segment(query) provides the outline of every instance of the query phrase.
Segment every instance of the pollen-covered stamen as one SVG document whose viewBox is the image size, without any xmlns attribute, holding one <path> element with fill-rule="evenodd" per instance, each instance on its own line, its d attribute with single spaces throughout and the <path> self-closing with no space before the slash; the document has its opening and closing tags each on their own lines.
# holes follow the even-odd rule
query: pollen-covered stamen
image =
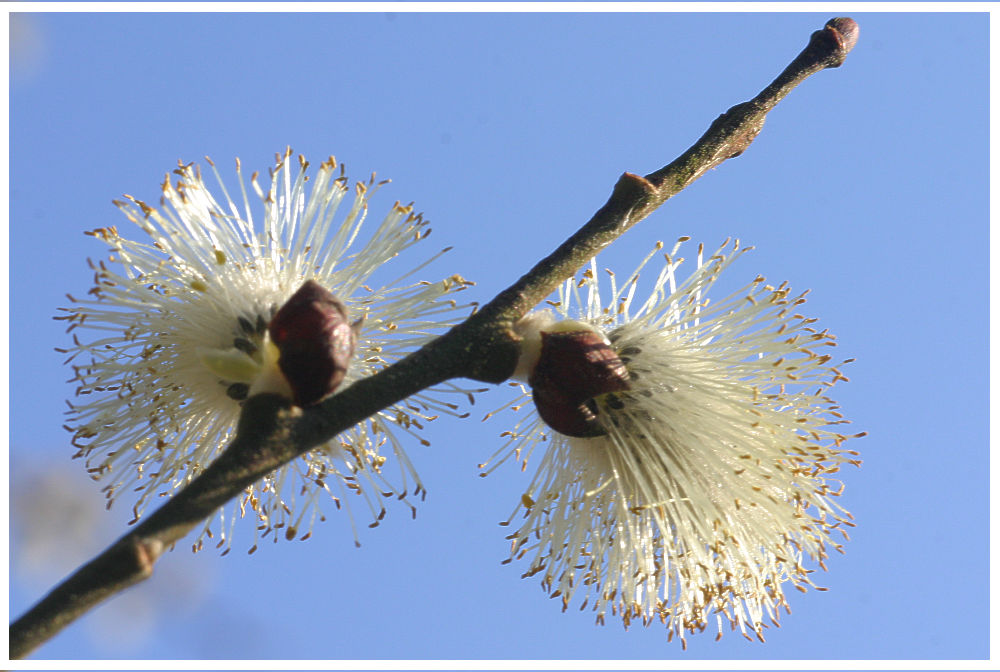
<svg viewBox="0 0 1000 672">
<path fill-rule="evenodd" d="M 226 394 L 231 398 L 238 401 L 243 401 L 248 397 L 249 391 L 249 386 L 245 383 L 233 383 L 227 387 Z"/>
<path fill-rule="evenodd" d="M 198 349 L 199 359 L 205 367 L 218 377 L 219 383 L 226 387 L 226 395 L 233 400 L 242 401 L 248 397 L 251 387 L 259 382 L 268 366 L 274 366 L 275 357 L 268 357 L 268 347 L 273 348 L 273 344 L 266 343 L 266 334 L 258 334 L 251 319 L 240 315 L 236 321 L 237 328 L 236 332 L 244 335 L 234 337 L 230 348 L 211 348 L 203 347 Z M 260 314 L 254 317 L 258 321 L 264 320 Z"/>
<path fill-rule="evenodd" d="M 553 325 L 540 334 L 541 345 L 537 362 L 529 377 L 534 402 L 540 416 L 550 427 L 565 435 L 575 437 L 593 437 L 607 434 L 599 419 L 600 407 L 596 400 L 602 395 L 630 389 L 629 372 L 605 336 L 589 324 L 572 320 L 567 320 Z"/>
<path fill-rule="evenodd" d="M 608 393 L 603 400 L 607 407 L 613 410 L 624 410 L 626 403 L 621 397 L 613 393 Z"/>
<path fill-rule="evenodd" d="M 258 348 L 254 343 L 247 339 L 238 337 L 233 340 L 233 347 L 251 356 L 252 357 L 256 352 Z"/>
<path fill-rule="evenodd" d="M 198 349 L 198 356 L 202 364 L 222 381 L 250 383 L 256 378 L 260 371 L 260 362 L 245 352 L 234 347 L 224 349 L 220 348 L 209 348 L 203 347 Z"/>
</svg>

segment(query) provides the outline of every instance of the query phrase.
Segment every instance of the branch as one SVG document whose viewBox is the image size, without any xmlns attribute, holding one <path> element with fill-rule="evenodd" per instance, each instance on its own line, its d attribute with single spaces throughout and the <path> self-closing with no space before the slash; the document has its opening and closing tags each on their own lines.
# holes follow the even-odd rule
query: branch
<svg viewBox="0 0 1000 672">
<path fill-rule="evenodd" d="M 469 319 L 402 360 L 336 394 L 319 405 L 301 409 L 278 395 L 263 394 L 248 399 L 244 405 L 234 441 L 197 478 L 94 560 L 80 568 L 10 627 L 10 657 L 22 658 L 106 598 L 150 576 L 160 555 L 226 502 L 269 473 L 379 411 L 423 389 L 459 376 L 497 384 L 509 378 L 518 359 L 518 341 L 511 326 L 608 244 L 707 171 L 746 150 L 762 128 L 767 113 L 798 84 L 821 69 L 840 66 L 858 39 L 858 25 L 850 18 L 834 18 L 812 35 L 809 44 L 769 86 L 753 99 L 733 107 L 719 117 L 693 146 L 667 166 L 644 177 L 625 172 L 618 180 L 609 199 L 582 228 Z"/>
</svg>

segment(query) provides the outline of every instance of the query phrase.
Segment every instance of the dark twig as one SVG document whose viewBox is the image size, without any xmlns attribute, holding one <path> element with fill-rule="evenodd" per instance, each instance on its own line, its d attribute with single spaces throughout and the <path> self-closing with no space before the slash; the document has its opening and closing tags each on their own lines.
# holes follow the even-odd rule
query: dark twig
<svg viewBox="0 0 1000 672">
<path fill-rule="evenodd" d="M 264 476 L 375 413 L 427 387 L 458 376 L 497 384 L 508 378 L 517 363 L 518 343 L 511 326 L 600 250 L 708 170 L 746 150 L 762 128 L 766 114 L 799 83 L 821 69 L 840 66 L 857 41 L 858 25 L 850 18 L 834 18 L 812 36 L 806 49 L 766 88 L 752 100 L 736 105 L 719 117 L 692 147 L 664 168 L 643 177 L 628 172 L 620 177 L 609 199 L 582 228 L 469 319 L 411 355 L 375 375 L 359 381 L 320 404 L 303 410 L 276 395 L 259 395 L 246 401 L 235 439 L 203 473 L 94 560 L 80 568 L 10 627 L 10 657 L 21 658 L 58 633 L 61 629 L 106 598 L 149 576 L 158 557 L 219 507 Z"/>
</svg>

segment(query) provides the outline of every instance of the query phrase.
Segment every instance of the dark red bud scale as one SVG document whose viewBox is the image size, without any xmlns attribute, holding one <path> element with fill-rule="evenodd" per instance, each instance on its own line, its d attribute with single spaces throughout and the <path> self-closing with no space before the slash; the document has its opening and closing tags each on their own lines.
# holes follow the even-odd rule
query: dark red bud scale
<svg viewBox="0 0 1000 672">
<path fill-rule="evenodd" d="M 314 281 L 308 280 L 286 302 L 273 317 L 268 327 L 270 338 L 279 351 L 278 366 L 292 389 L 295 404 L 304 407 L 318 402 L 333 392 L 342 382 L 354 353 L 356 342 L 356 331 L 360 323 L 348 324 L 346 306 L 329 291 Z"/>
<path fill-rule="evenodd" d="M 599 411 L 593 398 L 601 394 L 629 389 L 630 385 L 628 371 L 614 350 L 600 333 L 592 331 L 541 332 L 541 347 L 538 361 L 528 380 L 539 416 L 553 429 L 565 435 L 575 437 L 593 437 L 606 434 L 597 417 Z"/>
</svg>

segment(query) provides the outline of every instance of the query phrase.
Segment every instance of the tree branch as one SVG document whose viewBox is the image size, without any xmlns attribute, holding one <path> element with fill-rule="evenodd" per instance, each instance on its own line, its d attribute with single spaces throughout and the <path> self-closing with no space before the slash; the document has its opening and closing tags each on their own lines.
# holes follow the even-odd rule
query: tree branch
<svg viewBox="0 0 1000 672">
<path fill-rule="evenodd" d="M 598 252 L 708 170 L 746 150 L 762 128 L 767 113 L 798 84 L 821 69 L 840 66 L 857 41 L 858 25 L 850 18 L 834 18 L 812 35 L 809 44 L 769 86 L 751 100 L 734 106 L 714 121 L 704 135 L 675 161 L 644 177 L 624 172 L 608 200 L 584 226 L 526 274 L 463 323 L 392 366 L 359 381 L 316 406 L 300 409 L 281 397 L 265 393 L 246 400 L 234 441 L 197 478 L 95 559 L 77 570 L 10 627 L 10 657 L 22 658 L 101 601 L 150 576 L 159 556 L 225 503 L 274 470 L 383 409 L 423 389 L 458 376 L 493 383 L 505 381 L 513 371 L 518 358 L 518 340 L 511 326 Z"/>
</svg>

